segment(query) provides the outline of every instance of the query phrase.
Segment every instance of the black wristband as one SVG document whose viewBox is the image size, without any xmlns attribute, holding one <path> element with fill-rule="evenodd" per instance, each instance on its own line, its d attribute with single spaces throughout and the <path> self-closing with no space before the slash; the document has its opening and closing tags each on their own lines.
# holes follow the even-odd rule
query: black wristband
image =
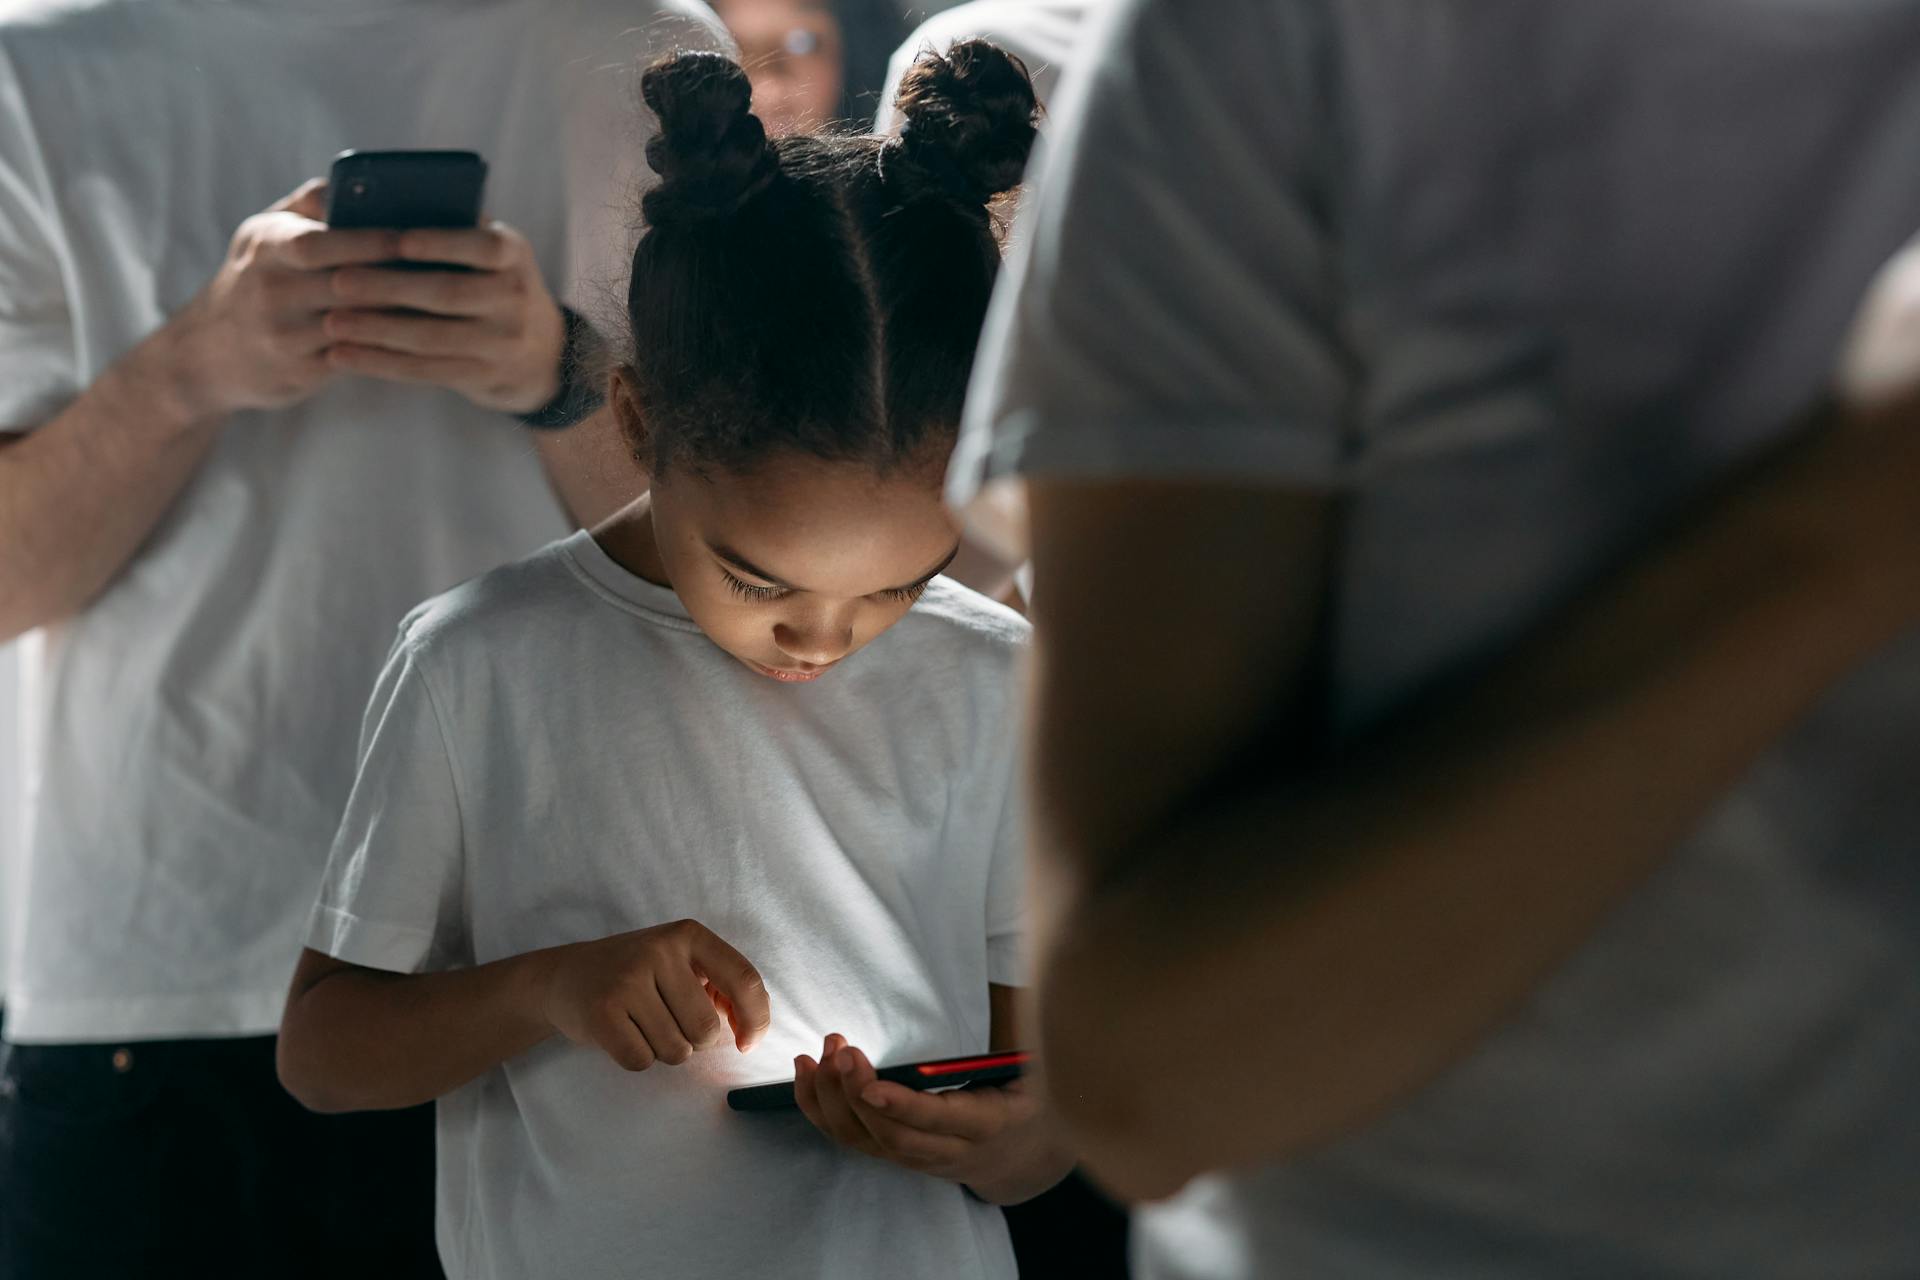
<svg viewBox="0 0 1920 1280">
<path fill-rule="evenodd" d="M 604 402 L 604 396 L 595 374 L 601 341 L 590 323 L 572 308 L 561 305 L 565 334 L 559 367 L 560 383 L 553 398 L 535 411 L 514 415 L 522 425 L 537 430 L 557 430 L 572 426 L 597 410 Z"/>
</svg>

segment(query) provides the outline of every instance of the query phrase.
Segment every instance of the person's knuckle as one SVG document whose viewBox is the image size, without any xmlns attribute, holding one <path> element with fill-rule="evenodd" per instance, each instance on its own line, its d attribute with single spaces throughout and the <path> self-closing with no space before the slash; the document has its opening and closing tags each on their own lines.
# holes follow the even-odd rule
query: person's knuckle
<svg viewBox="0 0 1920 1280">
<path fill-rule="evenodd" d="M 650 1046 L 642 1038 L 635 1036 L 623 1020 L 619 1023 L 604 1018 L 594 1019 L 590 1027 L 593 1039 L 598 1043 L 617 1061 L 632 1070 L 639 1070 L 651 1064 L 654 1056 Z"/>
<path fill-rule="evenodd" d="M 279 241 L 280 253 L 291 263 L 302 268 L 309 266 L 315 259 L 322 242 L 320 238 L 326 232 L 320 228 L 304 228 L 291 232 Z"/>
<path fill-rule="evenodd" d="M 235 246 L 253 246 L 270 239 L 274 230 L 281 220 L 275 213 L 260 212 L 243 219 L 236 227 L 230 242 Z"/>
</svg>

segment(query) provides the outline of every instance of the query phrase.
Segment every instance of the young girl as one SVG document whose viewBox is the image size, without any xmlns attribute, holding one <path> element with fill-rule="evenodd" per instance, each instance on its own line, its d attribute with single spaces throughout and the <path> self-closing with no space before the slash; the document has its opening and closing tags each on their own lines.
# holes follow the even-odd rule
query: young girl
<svg viewBox="0 0 1920 1280">
<path fill-rule="evenodd" d="M 1023 67 L 990 45 L 923 60 L 900 92 L 907 128 L 897 140 L 805 136 L 768 143 L 739 66 L 714 55 L 680 56 L 649 71 L 643 93 L 662 121 L 627 302 L 635 343 L 610 396 L 652 491 L 608 523 L 430 602 L 407 619 L 368 713 L 359 775 L 289 998 L 279 1047 L 283 1081 L 317 1110 L 377 1109 L 440 1098 L 439 1249 L 453 1277 L 1011 1276 L 1014 1264 L 998 1209 L 1055 1183 L 1072 1163 L 1024 1088 L 926 1096 L 874 1080 L 874 1065 L 1010 1046 L 1021 884 L 1008 745 L 1023 622 L 940 576 L 958 536 L 938 493 L 998 255 L 986 203 L 1018 180 L 1033 135 L 1034 101 Z M 740 1114 L 726 1109 L 727 1089 L 797 1074 L 802 1113 Z"/>
</svg>

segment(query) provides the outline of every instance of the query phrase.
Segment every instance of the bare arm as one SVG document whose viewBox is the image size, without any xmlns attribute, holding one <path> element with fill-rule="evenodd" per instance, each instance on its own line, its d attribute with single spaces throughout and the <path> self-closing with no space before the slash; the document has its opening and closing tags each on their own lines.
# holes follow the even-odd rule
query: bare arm
<svg viewBox="0 0 1920 1280">
<path fill-rule="evenodd" d="M 321 1112 L 396 1109 L 436 1099 L 555 1034 L 540 1008 L 548 953 L 536 952 L 472 968 L 420 975 L 403 975 L 357 966 L 306 948 L 296 970 L 277 1046 L 279 1073 L 284 1086 L 307 1107 Z"/>
<path fill-rule="evenodd" d="M 77 614 L 119 574 L 172 504 L 218 437 L 224 417 L 197 412 L 177 385 L 174 335 L 162 330 L 109 369 L 62 412 L 30 435 L 0 437 L 0 641 Z"/>
<path fill-rule="evenodd" d="M 395 242 L 388 232 L 328 230 L 322 222 L 324 186 L 316 180 L 240 225 L 230 243 L 227 259 L 206 288 L 162 328 L 115 363 L 53 420 L 0 446 L 0 640 L 72 616 L 87 606 L 127 565 L 194 473 L 233 410 L 285 406 L 311 395 L 329 376 L 322 319 L 331 299 L 329 280 L 333 267 L 390 258 Z"/>
<path fill-rule="evenodd" d="M 763 981 L 745 957 L 695 921 L 679 921 L 601 939 L 553 947 L 474 967 L 426 974 L 396 974 L 346 963 L 311 949 L 304 950 L 292 983 L 277 1046 L 279 1076 L 290 1093 L 311 1109 L 328 1112 L 402 1108 L 438 1098 L 558 1032 L 577 1044 L 597 1046 L 627 1070 L 642 1071 L 659 1062 L 675 1065 L 730 1038 L 744 1053 L 765 1034 L 770 1015 Z"/>
<path fill-rule="evenodd" d="M 977 1177 L 967 1184 L 982 1200 L 1001 1205 L 1016 1205 L 1039 1195 L 1060 1183 L 1074 1168 L 1076 1158 L 1056 1117 L 1036 1094 L 1039 1107 L 1028 1123 L 1016 1156 L 1005 1161 L 991 1173 Z M 1028 1048 L 1026 1029 L 1032 1022 L 1027 992 L 1019 988 L 994 984 L 989 987 L 991 1014 L 990 1049 L 998 1053 Z M 1030 1081 L 1021 1088 L 1034 1088 Z"/>
<path fill-rule="evenodd" d="M 1306 723 L 1334 504 L 1311 495 L 1199 486 L 1036 484 L 1033 499 L 1035 561 L 1041 579 L 1035 758 L 1041 936 L 1041 1039 L 1054 1096 L 1093 1171 L 1129 1197 L 1164 1196 L 1197 1172 L 1297 1153 L 1367 1120 L 1465 1051 L 1568 955 L 1826 688 L 1920 617 L 1920 578 L 1906 562 L 1920 527 L 1920 405 L 1803 439 L 1709 507 L 1696 522 L 1591 592 L 1475 683 L 1416 709 L 1367 744 L 1309 773 L 1289 725 Z M 1190 1046 L 1178 1090 L 1110 1069 L 1132 1047 L 1173 1037 Z M 1151 581 L 1155 604 L 1114 627 L 1109 605 Z"/>
</svg>

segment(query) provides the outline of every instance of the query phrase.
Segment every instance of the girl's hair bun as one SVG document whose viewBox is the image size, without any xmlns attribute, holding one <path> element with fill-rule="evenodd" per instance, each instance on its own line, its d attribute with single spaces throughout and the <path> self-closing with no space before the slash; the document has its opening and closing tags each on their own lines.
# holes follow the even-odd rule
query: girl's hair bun
<svg viewBox="0 0 1920 1280">
<path fill-rule="evenodd" d="M 646 160 L 662 181 L 642 199 L 643 214 L 650 225 L 722 217 L 731 214 L 766 187 L 778 171 L 778 161 L 761 122 L 751 111 L 751 85 L 740 65 L 718 53 L 691 52 L 672 55 L 649 69 L 641 79 L 642 97 L 659 119 L 659 131 L 645 146 Z"/>
<path fill-rule="evenodd" d="M 914 169 L 957 202 L 982 208 L 996 195 L 1019 185 L 1034 141 L 1039 110 L 1029 72 L 1021 59 L 984 40 L 972 40 L 954 45 L 945 57 L 931 52 L 922 55 L 904 77 L 894 105 L 904 121 L 897 139 L 889 144 Z"/>
</svg>

